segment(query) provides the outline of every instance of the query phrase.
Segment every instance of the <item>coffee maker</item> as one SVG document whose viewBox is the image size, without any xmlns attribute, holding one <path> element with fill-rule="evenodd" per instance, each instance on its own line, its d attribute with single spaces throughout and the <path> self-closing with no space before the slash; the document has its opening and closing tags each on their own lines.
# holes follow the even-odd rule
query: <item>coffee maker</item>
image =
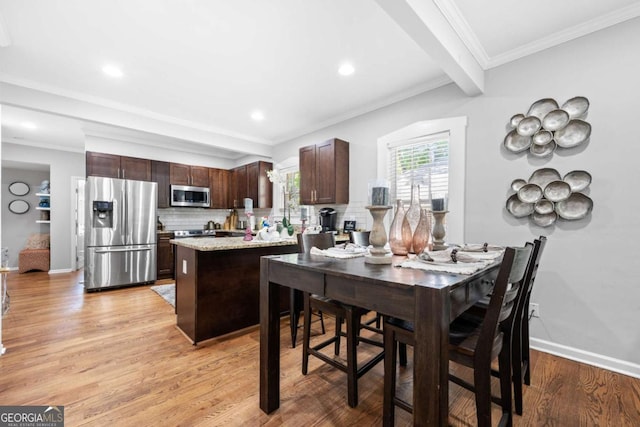
<svg viewBox="0 0 640 427">
<path fill-rule="evenodd" d="M 321 232 L 331 232 L 336 231 L 336 211 L 332 208 L 327 207 L 319 209 L 319 223 L 321 227 Z"/>
</svg>

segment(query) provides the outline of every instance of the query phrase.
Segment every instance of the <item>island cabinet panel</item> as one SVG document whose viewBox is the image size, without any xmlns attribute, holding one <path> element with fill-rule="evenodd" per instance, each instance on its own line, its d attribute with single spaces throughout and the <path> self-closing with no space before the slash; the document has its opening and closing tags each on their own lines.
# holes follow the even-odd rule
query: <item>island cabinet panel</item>
<svg viewBox="0 0 640 427">
<path fill-rule="evenodd" d="M 151 162 L 151 181 L 156 182 L 158 195 L 157 200 L 157 208 L 166 208 L 170 207 L 170 166 L 169 162 L 155 161 L 155 160 Z"/>
<path fill-rule="evenodd" d="M 202 251 L 179 245 L 176 246 L 176 303 L 177 325 L 195 345 L 198 342 L 230 333 L 259 324 L 260 276 L 260 256 L 297 252 L 297 244 L 293 244 L 284 246 L 248 247 L 237 249 Z M 280 301 L 281 313 L 287 312 L 289 305 L 289 289 L 283 287 L 280 291 Z"/>
<path fill-rule="evenodd" d="M 209 171 L 209 182 L 211 202 L 211 208 L 225 209 L 229 207 L 229 181 L 230 171 L 222 169 L 210 168 Z"/>
<path fill-rule="evenodd" d="M 94 176 L 147 181 L 151 181 L 151 160 L 110 154 L 104 153 L 86 152 L 86 176 Z"/>
<path fill-rule="evenodd" d="M 349 142 L 334 138 L 323 143 L 300 148 L 299 152 L 300 170 L 300 190 L 301 204 L 347 204 L 349 200 Z"/>
</svg>

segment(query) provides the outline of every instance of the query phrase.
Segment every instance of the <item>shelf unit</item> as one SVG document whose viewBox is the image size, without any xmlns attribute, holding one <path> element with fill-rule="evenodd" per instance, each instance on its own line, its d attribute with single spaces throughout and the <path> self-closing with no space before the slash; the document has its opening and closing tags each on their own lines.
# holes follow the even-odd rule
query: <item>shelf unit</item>
<svg viewBox="0 0 640 427">
<path fill-rule="evenodd" d="M 50 194 L 48 193 L 36 193 L 34 194 L 38 197 L 45 197 L 50 198 Z M 45 224 L 50 224 L 50 219 L 47 220 L 41 219 L 37 220 L 36 219 L 36 223 Z M 36 210 L 45 211 L 49 211 L 51 210 L 50 206 L 48 207 L 42 207 L 38 206 L 37 205 Z"/>
</svg>

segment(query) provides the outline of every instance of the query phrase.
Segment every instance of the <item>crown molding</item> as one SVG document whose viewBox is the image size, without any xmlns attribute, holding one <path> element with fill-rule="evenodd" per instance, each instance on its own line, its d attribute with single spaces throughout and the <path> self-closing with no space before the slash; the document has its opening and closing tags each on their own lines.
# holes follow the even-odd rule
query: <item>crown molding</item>
<svg viewBox="0 0 640 427">
<path fill-rule="evenodd" d="M 543 38 L 490 58 L 488 62 L 488 68 L 493 68 L 561 44 L 589 34 L 640 16 L 640 3 L 636 3 L 575 26 L 553 34 Z"/>
<path fill-rule="evenodd" d="M 640 16 L 640 4 L 636 3 L 601 16 L 586 22 L 523 45 L 490 58 L 474 32 L 453 0 L 433 0 L 454 30 L 479 64 L 485 70 L 493 68 L 516 60 L 597 31 Z"/>
<path fill-rule="evenodd" d="M 453 81 L 446 74 L 431 80 L 428 82 L 414 87 L 408 90 L 394 94 L 378 101 L 369 103 L 364 107 L 355 110 L 351 110 L 347 113 L 335 116 L 322 122 L 306 127 L 297 129 L 297 130 L 278 137 L 273 139 L 275 144 L 279 144 L 293 139 L 328 127 L 391 105 L 420 94 L 453 83 Z"/>
</svg>

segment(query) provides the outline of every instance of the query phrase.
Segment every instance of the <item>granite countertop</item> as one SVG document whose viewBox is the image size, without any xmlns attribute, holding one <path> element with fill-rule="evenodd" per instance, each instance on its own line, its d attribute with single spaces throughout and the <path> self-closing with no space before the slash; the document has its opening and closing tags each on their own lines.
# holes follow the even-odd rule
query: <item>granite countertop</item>
<svg viewBox="0 0 640 427">
<path fill-rule="evenodd" d="M 170 243 L 189 248 L 201 251 L 212 251 L 249 248 L 277 246 L 298 245 L 296 239 L 284 239 L 276 241 L 267 241 L 259 240 L 243 241 L 244 237 L 198 237 L 196 238 L 191 238 L 171 239 Z"/>
</svg>

